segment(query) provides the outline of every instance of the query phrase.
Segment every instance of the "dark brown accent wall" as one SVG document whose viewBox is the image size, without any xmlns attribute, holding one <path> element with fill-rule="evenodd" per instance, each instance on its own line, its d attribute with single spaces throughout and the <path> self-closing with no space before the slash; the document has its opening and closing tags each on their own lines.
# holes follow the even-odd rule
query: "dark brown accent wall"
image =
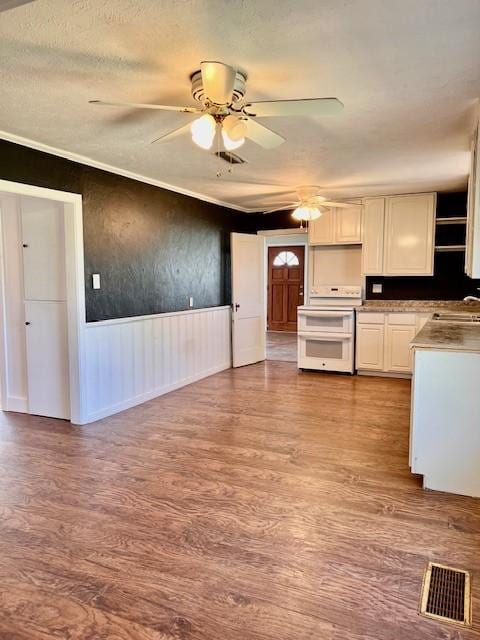
<svg viewBox="0 0 480 640">
<path fill-rule="evenodd" d="M 195 308 L 219 306 L 230 303 L 230 231 L 255 232 L 258 216 L 240 213 L 193 198 L 4 141 L 0 141 L 0 177 L 7 180 L 82 194 L 83 198 L 86 304 L 86 317 L 88 322 L 114 318 L 176 311 L 188 308 L 188 299 L 192 295 Z M 100 273 L 101 290 L 92 290 L 92 273 Z"/>
</svg>

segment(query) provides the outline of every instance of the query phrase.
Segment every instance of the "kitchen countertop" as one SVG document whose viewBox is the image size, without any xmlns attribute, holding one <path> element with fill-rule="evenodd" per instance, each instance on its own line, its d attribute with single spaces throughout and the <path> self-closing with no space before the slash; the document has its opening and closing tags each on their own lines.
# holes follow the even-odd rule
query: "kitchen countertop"
<svg viewBox="0 0 480 640">
<path fill-rule="evenodd" d="M 480 313 L 480 302 L 449 301 L 447 300 L 435 300 L 431 301 L 427 300 L 366 300 L 361 306 L 357 307 L 357 311 L 383 313 L 387 312 L 434 313 L 437 309 L 442 310 L 463 311 L 476 313 Z"/>
<path fill-rule="evenodd" d="M 411 343 L 412 347 L 418 349 L 428 349 L 473 352 L 480 353 L 480 324 L 454 323 L 430 320 L 424 326 L 415 336 Z"/>
</svg>

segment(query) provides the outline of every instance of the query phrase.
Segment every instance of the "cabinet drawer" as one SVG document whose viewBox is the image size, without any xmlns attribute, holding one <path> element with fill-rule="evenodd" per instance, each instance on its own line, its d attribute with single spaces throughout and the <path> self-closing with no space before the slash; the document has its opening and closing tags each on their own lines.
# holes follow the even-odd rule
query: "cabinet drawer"
<svg viewBox="0 0 480 640">
<path fill-rule="evenodd" d="M 401 325 L 416 326 L 416 313 L 406 313 L 400 312 L 398 313 L 389 313 L 387 316 L 387 320 L 389 325 Z"/>
<path fill-rule="evenodd" d="M 384 324 L 385 319 L 385 315 L 383 313 L 367 312 L 357 312 L 357 322 L 360 324 Z"/>
</svg>

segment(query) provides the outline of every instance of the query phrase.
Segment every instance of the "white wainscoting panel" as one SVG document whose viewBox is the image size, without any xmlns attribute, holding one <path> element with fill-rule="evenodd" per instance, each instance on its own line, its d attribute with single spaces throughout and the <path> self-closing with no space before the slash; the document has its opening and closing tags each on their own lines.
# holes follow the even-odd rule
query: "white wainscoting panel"
<svg viewBox="0 0 480 640">
<path fill-rule="evenodd" d="M 136 405 L 230 367 L 231 363 L 231 307 L 211 308 L 106 321 L 87 324 L 85 330 L 86 362 L 86 422 L 91 422 Z"/>
</svg>

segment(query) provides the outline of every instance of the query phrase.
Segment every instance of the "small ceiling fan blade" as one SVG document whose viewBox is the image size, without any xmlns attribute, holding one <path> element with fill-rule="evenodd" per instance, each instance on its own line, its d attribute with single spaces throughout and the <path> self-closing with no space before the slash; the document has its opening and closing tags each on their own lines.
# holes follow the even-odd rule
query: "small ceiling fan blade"
<svg viewBox="0 0 480 640">
<path fill-rule="evenodd" d="M 356 207 L 360 206 L 360 203 L 350 203 L 344 202 L 326 201 L 326 200 L 318 203 L 319 206 L 325 206 L 339 208 L 347 208 Z"/>
<path fill-rule="evenodd" d="M 311 99 L 279 100 L 247 103 L 244 108 L 244 112 L 249 116 L 265 117 L 288 116 L 317 116 L 334 115 L 339 113 L 343 110 L 344 106 L 337 98 L 315 98 Z"/>
<path fill-rule="evenodd" d="M 111 102 L 99 100 L 90 100 L 88 104 L 93 104 L 101 106 L 108 106 L 128 108 L 148 109 L 192 113 L 202 113 L 201 110 L 194 107 L 185 107 L 179 106 L 136 103 Z"/>
<path fill-rule="evenodd" d="M 34 1 L 35 0 L 0 0 L 0 12 L 8 11 L 8 10 L 16 8 L 22 5 L 30 3 Z"/>
<path fill-rule="evenodd" d="M 223 63 L 214 61 L 203 61 L 200 66 L 202 78 L 202 82 L 205 95 L 211 102 L 220 105 L 230 104 L 232 100 L 234 86 L 236 75 L 236 70 L 232 67 Z"/>
<path fill-rule="evenodd" d="M 284 143 L 286 139 L 274 132 L 270 129 L 250 118 L 246 119 L 247 129 L 247 138 L 266 149 L 272 149 Z"/>
<path fill-rule="evenodd" d="M 163 143 L 168 142 L 182 135 L 190 133 L 191 122 L 187 124 L 182 126 L 176 129 L 175 129 L 168 133 L 160 136 L 151 141 L 151 145 L 158 142 Z"/>
</svg>

